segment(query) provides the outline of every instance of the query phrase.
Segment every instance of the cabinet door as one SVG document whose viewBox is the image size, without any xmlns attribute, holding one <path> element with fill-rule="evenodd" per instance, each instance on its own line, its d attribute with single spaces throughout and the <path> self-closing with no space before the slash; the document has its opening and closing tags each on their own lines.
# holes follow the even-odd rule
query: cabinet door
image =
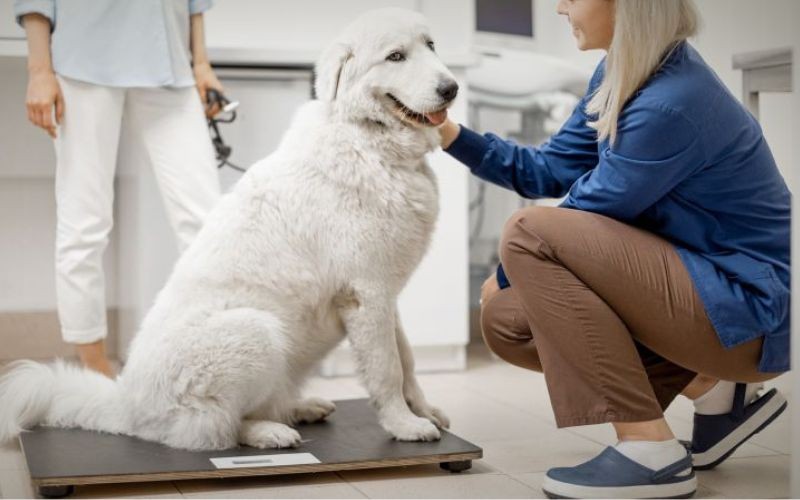
<svg viewBox="0 0 800 500">
<path fill-rule="evenodd" d="M 311 91 L 311 71 L 262 70 L 244 70 L 220 69 L 216 72 L 225 88 L 226 96 L 233 101 L 238 101 L 237 118 L 232 124 L 220 124 L 220 132 L 225 142 L 232 147 L 232 153 L 229 159 L 231 163 L 244 168 L 265 157 L 275 150 L 283 134 L 288 128 L 295 110 L 303 103 L 310 99 Z M 242 174 L 227 167 L 223 167 L 220 172 L 223 187 L 226 191 Z"/>
</svg>

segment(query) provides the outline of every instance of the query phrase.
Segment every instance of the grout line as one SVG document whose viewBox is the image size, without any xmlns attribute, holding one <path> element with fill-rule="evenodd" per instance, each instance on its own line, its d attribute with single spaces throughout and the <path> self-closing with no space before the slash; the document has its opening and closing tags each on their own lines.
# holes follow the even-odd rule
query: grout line
<svg viewBox="0 0 800 500">
<path fill-rule="evenodd" d="M 759 437 L 755 436 L 746 442 L 772 452 L 778 455 L 788 455 L 785 451 L 775 449 L 769 446 L 762 444 L 755 440 Z M 774 456 L 773 454 L 768 456 Z"/>
<path fill-rule="evenodd" d="M 344 480 L 345 484 L 347 484 L 354 488 L 357 492 L 363 496 L 363 498 L 367 498 L 368 499 L 373 497 L 368 496 L 365 492 L 358 487 L 356 483 L 351 482 L 343 478 L 342 479 Z M 338 473 L 337 471 L 337 475 L 339 475 Z"/>
<path fill-rule="evenodd" d="M 501 405 L 506 407 L 506 409 L 515 410 L 523 413 L 527 416 L 535 417 L 536 419 L 545 423 L 550 424 L 550 422 L 543 417 L 527 409 L 496 397 L 489 393 L 484 392 L 479 389 L 463 386 L 462 389 L 468 393 L 474 394 L 483 398 L 487 398 Z"/>
<path fill-rule="evenodd" d="M 697 479 L 698 489 L 702 486 L 703 489 L 706 490 L 713 496 L 724 498 L 726 498 L 726 497 L 723 493 L 708 486 L 702 481 L 701 480 L 699 475 L 697 475 Z"/>
<path fill-rule="evenodd" d="M 506 474 L 509 478 L 518 483 L 521 484 L 532 491 L 537 492 L 543 492 L 541 488 L 541 485 L 537 488 L 530 485 L 518 479 L 512 475 L 510 474 Z M 527 474 L 540 474 L 540 472 L 533 472 L 531 473 L 524 473 Z"/>
<path fill-rule="evenodd" d="M 790 454 L 780 450 L 776 450 L 767 446 L 758 443 L 754 441 L 749 440 L 745 442 L 750 445 L 773 453 L 765 456 L 785 455 L 789 456 Z M 749 458 L 747 457 L 732 457 L 735 458 Z M 748 457 L 751 458 L 760 458 L 758 457 Z"/>
<path fill-rule="evenodd" d="M 179 482 L 177 481 L 170 481 L 170 484 L 174 487 L 177 492 L 181 497 L 182 498 L 186 498 L 183 493 L 180 489 L 178 485 Z"/>
</svg>

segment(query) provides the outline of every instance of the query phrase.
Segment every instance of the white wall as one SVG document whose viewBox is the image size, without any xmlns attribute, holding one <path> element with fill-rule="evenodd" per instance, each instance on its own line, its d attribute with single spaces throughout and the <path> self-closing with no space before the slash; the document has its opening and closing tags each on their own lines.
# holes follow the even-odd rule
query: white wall
<svg viewBox="0 0 800 500">
<path fill-rule="evenodd" d="M 217 2 L 207 17 L 207 41 L 210 46 L 221 47 L 247 47 L 317 52 L 338 34 L 342 28 L 351 22 L 358 13 L 382 7 L 398 7 L 421 11 L 428 18 L 437 44 L 437 50 L 446 57 L 454 54 L 461 55 L 469 51 L 474 23 L 474 11 L 471 0 L 337 0 L 333 1 L 315 0 L 270 1 L 256 0 L 223 0 Z"/>
<path fill-rule="evenodd" d="M 732 69 L 731 59 L 733 54 L 791 46 L 796 38 L 797 24 L 800 19 L 800 2 L 793 0 L 771 0 L 767 2 L 748 0 L 697 0 L 697 4 L 703 20 L 702 30 L 693 44 L 726 85 L 737 97 L 741 98 L 742 80 L 741 71 Z M 792 150 L 793 135 L 791 125 L 791 108 L 792 96 L 788 94 L 764 94 L 761 99 L 760 120 L 765 136 L 780 169 L 787 180 L 795 174 L 797 158 Z"/>
</svg>

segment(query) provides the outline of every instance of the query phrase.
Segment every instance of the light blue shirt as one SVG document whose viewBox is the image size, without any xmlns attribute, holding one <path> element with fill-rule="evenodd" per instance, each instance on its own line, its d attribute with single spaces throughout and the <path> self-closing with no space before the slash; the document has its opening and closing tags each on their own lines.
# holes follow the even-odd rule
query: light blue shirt
<svg viewBox="0 0 800 500">
<path fill-rule="evenodd" d="M 49 19 L 52 27 L 51 49 L 54 72 L 62 76 L 99 85 L 118 87 L 187 87 L 195 84 L 191 66 L 190 39 L 190 15 L 203 12 L 212 6 L 211 0 L 15 0 L 14 9 L 18 24 L 24 14 L 38 13 Z"/>
</svg>

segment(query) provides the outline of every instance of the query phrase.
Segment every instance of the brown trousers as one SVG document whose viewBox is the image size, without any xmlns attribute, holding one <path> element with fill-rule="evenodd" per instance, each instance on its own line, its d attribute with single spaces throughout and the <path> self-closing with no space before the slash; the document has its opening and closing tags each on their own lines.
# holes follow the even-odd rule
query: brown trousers
<svg viewBox="0 0 800 500">
<path fill-rule="evenodd" d="M 758 338 L 730 349 L 724 349 L 706 315 L 704 307 L 681 260 L 671 244 L 653 234 L 594 213 L 562 208 L 531 207 L 518 211 L 505 225 L 500 247 L 501 261 L 512 286 L 484 298 L 480 319 L 486 344 L 501 358 L 516 365 L 544 373 L 558 427 L 614 422 L 638 422 L 661 418 L 666 407 L 698 373 L 725 380 L 743 382 L 763 381 L 776 375 L 757 371 L 763 339 Z"/>
</svg>

